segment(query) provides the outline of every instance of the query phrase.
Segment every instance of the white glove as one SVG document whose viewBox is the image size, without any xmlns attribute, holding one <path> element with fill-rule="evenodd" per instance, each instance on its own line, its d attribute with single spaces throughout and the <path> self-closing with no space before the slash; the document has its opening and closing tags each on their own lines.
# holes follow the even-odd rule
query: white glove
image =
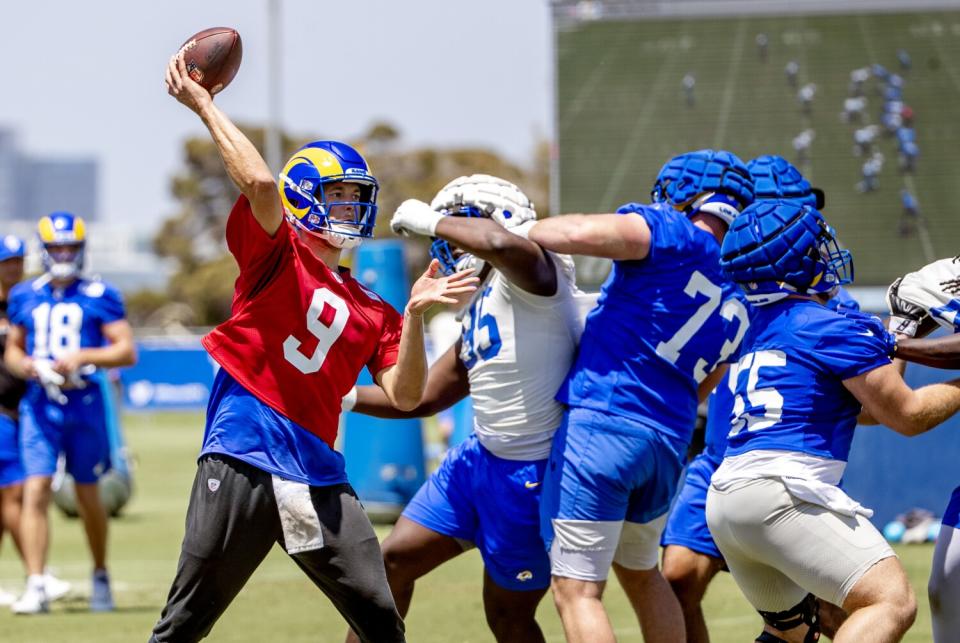
<svg viewBox="0 0 960 643">
<path fill-rule="evenodd" d="M 355 405 L 357 401 L 357 389 L 355 386 L 342 398 L 341 405 L 341 413 L 348 412 L 352 410 Z"/>
<path fill-rule="evenodd" d="M 60 387 L 66 383 L 66 378 L 52 369 L 52 361 L 44 359 L 37 359 L 33 362 L 38 378 L 39 382 L 43 388 L 49 400 L 62 405 L 66 404 L 68 400 L 66 396 L 62 391 Z"/>
<path fill-rule="evenodd" d="M 424 202 L 416 199 L 407 199 L 398 207 L 391 220 L 390 224 L 392 231 L 396 234 L 417 234 L 429 237 L 434 237 L 436 228 L 443 215 Z"/>
<path fill-rule="evenodd" d="M 960 308 L 955 302 L 960 302 L 960 293 L 958 289 L 960 274 L 960 261 L 954 258 L 935 261 L 914 272 L 906 274 L 900 282 L 896 294 L 899 299 L 919 307 L 939 324 L 952 332 L 960 331 L 960 317 L 957 313 Z"/>
<path fill-rule="evenodd" d="M 533 203 L 515 184 L 500 178 L 482 174 L 456 178 L 441 189 L 431 203 L 433 210 L 448 210 L 465 205 L 473 205 L 502 226 L 509 228 L 537 219 Z"/>
<path fill-rule="evenodd" d="M 928 316 L 924 308 L 901 297 L 899 291 L 904 277 L 900 277 L 891 284 L 886 293 L 886 299 L 890 315 L 887 321 L 887 329 L 891 332 L 911 337 L 915 337 L 921 321 Z"/>
</svg>

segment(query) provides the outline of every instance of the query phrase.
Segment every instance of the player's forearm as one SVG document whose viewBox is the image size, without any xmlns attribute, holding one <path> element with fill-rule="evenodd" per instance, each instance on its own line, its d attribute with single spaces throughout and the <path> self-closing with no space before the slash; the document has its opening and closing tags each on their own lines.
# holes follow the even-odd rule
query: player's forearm
<svg viewBox="0 0 960 643">
<path fill-rule="evenodd" d="M 933 339 L 923 339 L 903 338 L 898 340 L 896 356 L 900 359 L 907 361 L 921 364 L 936 368 L 949 369 L 960 369 L 960 333 L 946 337 Z"/>
<path fill-rule="evenodd" d="M 255 202 L 267 194 L 275 196 L 276 182 L 269 168 L 261 155 L 254 145 L 242 132 L 212 101 L 203 107 L 200 115 L 218 149 L 229 177 L 237 187 L 251 202 Z"/>
<path fill-rule="evenodd" d="M 29 379 L 32 375 L 27 368 L 30 358 L 20 346 L 15 343 L 8 341 L 4 355 L 4 363 L 11 374 L 20 379 Z"/>
<path fill-rule="evenodd" d="M 948 382 L 928 385 L 914 391 L 909 401 L 901 407 L 899 417 L 894 418 L 893 422 L 884 422 L 897 432 L 907 436 L 915 436 L 929 431 L 954 415 L 960 410 L 960 378 Z"/>
<path fill-rule="evenodd" d="M 422 316 L 405 311 L 404 316 L 403 329 L 401 335 L 397 362 L 382 387 L 393 406 L 402 411 L 410 411 L 419 405 L 425 389 L 427 367 L 424 343 L 423 320 Z"/>
<path fill-rule="evenodd" d="M 392 405 L 383 390 L 376 386 L 357 386 L 357 399 L 352 411 L 361 414 L 388 419 L 407 419 L 429 417 L 447 408 L 464 396 L 463 395 L 451 401 L 441 399 L 430 395 L 429 386 L 420 403 L 415 408 L 408 410 L 401 410 Z"/>
<path fill-rule="evenodd" d="M 647 246 L 642 243 L 642 239 L 635 239 L 627 219 L 621 215 L 601 214 L 586 215 L 580 214 L 573 214 L 552 217 L 538 221 L 529 232 L 528 238 L 545 249 L 565 254 L 575 254 L 600 257 L 618 260 L 641 259 L 647 255 Z"/>
<path fill-rule="evenodd" d="M 508 231 L 502 226 L 490 219 L 464 219 L 456 217 L 445 217 L 438 222 L 435 235 L 450 242 L 458 248 L 494 264 L 504 256 L 528 242 Z"/>
<path fill-rule="evenodd" d="M 80 349 L 78 359 L 81 364 L 88 364 L 103 368 L 113 368 L 133 365 L 136 360 L 136 351 L 133 342 L 121 342 L 102 347 Z"/>
</svg>

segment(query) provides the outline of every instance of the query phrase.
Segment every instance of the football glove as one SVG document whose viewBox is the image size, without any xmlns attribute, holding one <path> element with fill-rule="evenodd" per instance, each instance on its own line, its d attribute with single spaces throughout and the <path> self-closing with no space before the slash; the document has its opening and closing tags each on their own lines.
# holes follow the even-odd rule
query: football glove
<svg viewBox="0 0 960 643">
<path fill-rule="evenodd" d="M 428 237 L 434 237 L 436 228 L 443 215 L 424 202 L 416 199 L 406 199 L 398 208 L 391 219 L 390 226 L 394 233 L 400 235 L 416 234 Z"/>
<path fill-rule="evenodd" d="M 900 288 L 904 278 L 900 277 L 893 282 L 889 287 L 886 294 L 886 299 L 890 315 L 887 321 L 887 329 L 891 332 L 909 337 L 914 337 L 923 318 L 927 316 L 926 310 L 921 306 L 907 300 L 900 296 Z"/>
<path fill-rule="evenodd" d="M 897 297 L 909 304 L 919 307 L 937 323 L 952 332 L 960 331 L 960 319 L 957 314 L 960 309 L 960 263 L 954 257 L 933 262 L 916 271 L 903 276 L 896 291 Z"/>
<path fill-rule="evenodd" d="M 459 177 L 446 185 L 436 196 L 430 204 L 434 210 L 452 210 L 465 205 L 477 207 L 486 215 L 504 227 L 510 228 L 537 219 L 533 203 L 514 183 L 490 175 L 478 174 L 476 175 Z"/>
<path fill-rule="evenodd" d="M 53 370 L 52 363 L 50 360 L 42 359 L 35 359 L 33 363 L 36 371 L 39 382 L 43 388 L 49 400 L 58 404 L 63 405 L 68 401 L 66 395 L 62 392 L 61 388 L 67 381 L 65 377 Z"/>
</svg>

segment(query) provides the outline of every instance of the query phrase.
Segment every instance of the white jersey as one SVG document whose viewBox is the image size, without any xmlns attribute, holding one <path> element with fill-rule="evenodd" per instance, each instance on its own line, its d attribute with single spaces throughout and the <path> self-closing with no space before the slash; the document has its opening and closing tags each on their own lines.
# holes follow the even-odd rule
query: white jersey
<svg viewBox="0 0 960 643">
<path fill-rule="evenodd" d="M 471 303 L 462 320 L 462 340 L 459 357 L 468 370 L 470 389 L 475 417 L 475 432 L 482 445 L 498 457 L 513 460 L 537 460 L 549 457 L 552 435 L 560 425 L 564 408 L 554 398 L 570 367 L 583 326 L 574 298 L 576 290 L 569 258 L 551 254 L 557 273 L 557 292 L 552 296 L 539 296 L 526 292 L 495 270 Z"/>
</svg>

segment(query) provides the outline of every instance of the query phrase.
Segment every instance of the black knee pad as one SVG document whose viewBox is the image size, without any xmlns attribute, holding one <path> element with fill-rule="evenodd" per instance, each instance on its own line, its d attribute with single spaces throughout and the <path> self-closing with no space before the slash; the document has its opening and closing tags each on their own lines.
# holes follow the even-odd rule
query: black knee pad
<svg viewBox="0 0 960 643">
<path fill-rule="evenodd" d="M 758 611 L 767 624 L 780 631 L 786 631 L 804 624 L 808 625 L 809 629 L 803 643 L 813 643 L 819 640 L 820 636 L 819 609 L 819 600 L 812 594 L 808 594 L 801 602 L 792 608 L 779 612 Z M 776 637 L 766 639 L 772 643 L 782 640 Z M 765 641 L 758 637 L 757 641 Z"/>
</svg>

